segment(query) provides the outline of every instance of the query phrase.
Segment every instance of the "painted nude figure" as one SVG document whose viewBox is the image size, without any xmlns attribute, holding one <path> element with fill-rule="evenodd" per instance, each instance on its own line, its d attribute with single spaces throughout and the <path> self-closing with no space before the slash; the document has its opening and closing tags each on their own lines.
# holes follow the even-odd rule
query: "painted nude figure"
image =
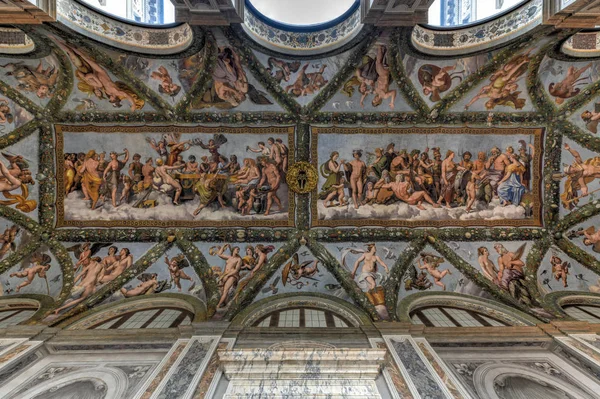
<svg viewBox="0 0 600 399">
<path fill-rule="evenodd" d="M 391 190 L 396 198 L 401 201 L 405 202 L 410 205 L 414 205 L 421 210 L 425 210 L 421 203 L 424 201 L 430 204 L 435 208 L 440 208 L 440 205 L 435 203 L 426 191 L 412 191 L 412 183 L 405 181 L 405 176 L 402 174 L 397 174 L 394 182 L 381 185 L 381 189 L 387 189 Z"/>
<path fill-rule="evenodd" d="M 575 150 L 565 143 L 564 148 L 573 156 L 574 160 L 571 165 L 565 166 L 562 177 L 567 177 L 564 188 L 564 192 L 561 196 L 561 201 L 565 209 L 572 209 L 578 203 L 579 195 L 578 193 L 581 189 L 581 197 L 589 196 L 588 184 L 595 179 L 600 178 L 600 157 L 595 157 L 584 161 L 578 151 Z"/>
<path fill-rule="evenodd" d="M 42 278 L 46 278 L 46 272 L 50 269 L 51 265 L 51 259 L 49 255 L 45 254 L 36 254 L 31 260 L 33 265 L 21 271 L 9 274 L 9 277 L 14 277 L 27 279 L 20 283 L 16 288 L 16 293 L 19 293 L 21 289 L 31 284 L 36 276 Z"/>
<path fill-rule="evenodd" d="M 137 278 L 142 282 L 134 288 L 128 290 L 125 288 L 121 288 L 120 293 L 126 298 L 133 297 L 141 295 L 145 295 L 153 292 L 158 286 L 157 273 L 145 273 Z"/>
<path fill-rule="evenodd" d="M 367 244 L 367 252 L 364 252 L 356 261 L 351 276 L 352 280 L 356 277 L 356 273 L 361 263 L 363 264 L 358 280 L 359 286 L 362 282 L 366 284 L 369 290 L 374 290 L 377 286 L 377 278 L 378 264 L 384 267 L 386 274 L 389 274 L 389 269 L 385 262 L 376 254 L 377 249 L 375 244 Z"/>
<path fill-rule="evenodd" d="M 239 255 L 240 247 L 233 247 L 229 244 L 226 244 L 221 247 L 217 253 L 217 256 L 226 261 L 223 273 L 219 277 L 218 282 L 221 289 L 221 297 L 217 306 L 217 308 L 223 307 L 227 305 L 227 300 L 230 290 L 234 289 L 240 278 L 240 272 L 242 265 L 242 259 Z M 225 255 L 224 251 L 228 248 L 231 248 L 231 255 Z"/>
<path fill-rule="evenodd" d="M 526 71 L 530 58 L 529 53 L 533 50 L 530 50 L 523 54 L 518 55 L 506 63 L 501 69 L 490 76 L 490 84 L 481 88 L 480 92 L 465 105 L 465 111 L 481 98 L 489 98 L 484 107 L 488 110 L 494 109 L 496 105 L 503 105 L 518 109 L 522 109 L 525 104 L 525 99 L 518 98 L 519 92 L 515 91 L 519 88 L 517 81 Z"/>
<path fill-rule="evenodd" d="M 164 66 L 159 66 L 158 70 L 151 73 L 150 78 L 160 81 L 159 88 L 159 92 L 162 94 L 166 94 L 172 97 L 176 97 L 182 87 L 174 83 L 169 73 Z"/>
<path fill-rule="evenodd" d="M 114 82 L 107 72 L 102 67 L 89 57 L 75 47 L 64 43 L 58 42 L 59 45 L 67 54 L 76 68 L 75 73 L 76 77 L 87 87 L 86 90 L 92 93 L 99 99 L 108 98 L 108 101 L 115 107 L 121 107 L 121 101 L 126 100 L 131 104 L 130 108 L 132 112 L 137 110 L 143 108 L 145 102 L 136 95 L 131 89 L 121 82 Z"/>
<path fill-rule="evenodd" d="M 498 284 L 498 271 L 496 267 L 491 259 L 489 259 L 490 254 L 488 249 L 485 247 L 478 247 L 478 262 L 481 268 L 483 274 L 487 279 L 495 284 Z"/>
<path fill-rule="evenodd" d="M 376 108 L 379 105 L 386 99 L 390 98 L 390 102 L 389 105 L 390 109 L 394 109 L 395 105 L 395 101 L 397 94 L 396 90 L 390 90 L 390 86 L 391 82 L 389 66 L 385 65 L 384 58 L 387 50 L 385 46 L 380 45 L 378 48 L 376 62 L 376 71 L 378 75 L 374 88 L 374 97 L 372 103 Z"/>
<path fill-rule="evenodd" d="M 555 101 L 557 104 L 561 104 L 567 99 L 579 94 L 580 88 L 575 87 L 584 80 L 591 78 L 581 78 L 581 75 L 587 70 L 592 67 L 592 63 L 590 63 L 578 69 L 574 66 L 569 66 L 566 77 L 562 81 L 555 83 L 554 82 L 549 84 L 549 93 L 555 97 Z"/>
<path fill-rule="evenodd" d="M 107 283 L 112 281 L 118 277 L 133 264 L 133 255 L 131 255 L 128 248 L 122 248 L 119 254 L 119 260 L 113 263 L 112 265 L 105 269 L 105 275 L 100 278 L 99 283 Z"/>
<path fill-rule="evenodd" d="M 59 68 L 52 64 L 45 68 L 44 67 L 44 63 L 41 59 L 38 66 L 34 69 L 20 62 L 16 63 L 11 63 L 0 66 L 4 68 L 9 68 L 13 69 L 5 74 L 8 76 L 12 76 L 19 82 L 17 86 L 18 89 L 23 91 L 35 93 L 38 98 L 42 99 L 51 97 L 58 79 L 60 72 Z"/>
<path fill-rule="evenodd" d="M 364 185 L 364 181 L 367 167 L 364 161 L 361 160 L 362 154 L 362 150 L 353 150 L 353 160 L 348 163 L 351 168 L 350 184 L 352 192 L 352 196 L 355 209 L 359 208 L 362 198 Z"/>
<path fill-rule="evenodd" d="M 2 260 L 6 254 L 10 251 L 14 251 L 16 248 L 15 240 L 18 233 L 19 233 L 20 229 L 16 224 L 12 226 L 7 228 L 0 236 L 0 260 Z"/>
<path fill-rule="evenodd" d="M 79 282 L 78 286 L 83 289 L 81 295 L 76 299 L 67 303 L 54 311 L 54 315 L 58 315 L 63 310 L 74 306 L 86 300 L 90 296 L 96 292 L 96 287 L 99 282 L 100 277 L 104 274 L 104 268 L 101 262 L 101 257 L 92 257 L 90 262 L 74 280 L 75 286 Z"/>
<path fill-rule="evenodd" d="M 553 275 L 556 281 L 558 281 L 562 279 L 563 287 L 566 288 L 569 286 L 567 281 L 569 273 L 570 264 L 567 261 L 563 262 L 561 258 L 553 255 L 550 260 Z"/>
<path fill-rule="evenodd" d="M 265 216 L 269 215 L 273 200 L 281 211 L 282 205 L 280 200 L 277 195 L 277 190 L 279 189 L 281 181 L 281 175 L 277 167 L 271 159 L 264 157 L 260 159 L 262 167 L 262 177 L 258 184 L 261 189 L 264 187 L 268 188 L 267 195 L 267 201 L 266 210 L 264 214 Z"/>
<path fill-rule="evenodd" d="M 442 280 L 447 274 L 452 274 L 450 270 L 446 269 L 441 271 L 437 269 L 444 261 L 444 259 L 435 255 L 427 253 L 420 253 L 420 259 L 417 261 L 419 269 L 426 270 L 428 274 L 432 276 L 434 280 L 434 284 L 439 285 L 444 291 L 446 287 Z"/>
<path fill-rule="evenodd" d="M 180 183 L 171 176 L 168 172 L 174 170 L 182 169 L 182 166 L 168 166 L 164 164 L 162 159 L 158 158 L 156 161 L 156 167 L 153 173 L 161 180 L 162 184 L 166 184 L 172 186 L 175 191 L 175 195 L 173 201 L 173 205 L 179 205 L 179 198 L 183 189 Z"/>
<path fill-rule="evenodd" d="M 193 283 L 193 279 L 184 272 L 183 268 L 188 264 L 184 256 L 181 254 L 169 260 L 168 256 L 165 256 L 165 261 L 168 266 L 168 268 L 171 278 L 180 293 L 182 290 L 181 283 L 181 279 L 191 281 L 193 285 L 188 289 L 192 289 L 195 284 Z"/>
</svg>

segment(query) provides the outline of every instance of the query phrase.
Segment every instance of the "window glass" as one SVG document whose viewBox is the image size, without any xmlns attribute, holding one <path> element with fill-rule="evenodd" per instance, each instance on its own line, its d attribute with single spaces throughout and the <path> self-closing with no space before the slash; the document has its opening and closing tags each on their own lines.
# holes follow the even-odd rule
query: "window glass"
<svg viewBox="0 0 600 399">
<path fill-rule="evenodd" d="M 332 0 L 328 1 L 316 0 L 250 0 L 251 5 L 262 15 L 272 20 L 286 25 L 303 26 L 307 26 L 321 24 L 334 20 L 344 14 L 352 7 L 356 0 Z"/>
<path fill-rule="evenodd" d="M 525 0 L 435 0 L 429 9 L 429 20 L 428 24 L 433 26 L 450 27 L 471 24 L 494 16 L 518 5 L 525 2 Z"/>
<path fill-rule="evenodd" d="M 106 13 L 117 17 L 139 23 L 150 24 L 154 25 L 169 24 L 174 22 L 174 7 L 170 0 L 79 0 L 87 5 Z"/>
</svg>

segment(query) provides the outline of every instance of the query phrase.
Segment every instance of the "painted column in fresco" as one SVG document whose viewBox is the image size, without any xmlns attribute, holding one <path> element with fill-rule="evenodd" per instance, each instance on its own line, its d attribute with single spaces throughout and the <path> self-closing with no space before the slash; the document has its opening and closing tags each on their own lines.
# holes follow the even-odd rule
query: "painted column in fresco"
<svg viewBox="0 0 600 399">
<path fill-rule="evenodd" d="M 189 339 L 177 340 L 148 381 L 136 395 L 136 399 L 157 399 L 176 398 L 187 399 L 191 398 L 218 344 L 220 337 L 216 336 L 195 336 Z"/>
<path fill-rule="evenodd" d="M 403 395 L 402 397 L 441 399 L 454 399 L 471 398 L 467 391 L 459 384 L 443 362 L 424 338 L 416 338 L 406 335 L 395 335 L 391 336 L 384 336 L 384 340 L 410 391 L 411 396 Z"/>
</svg>

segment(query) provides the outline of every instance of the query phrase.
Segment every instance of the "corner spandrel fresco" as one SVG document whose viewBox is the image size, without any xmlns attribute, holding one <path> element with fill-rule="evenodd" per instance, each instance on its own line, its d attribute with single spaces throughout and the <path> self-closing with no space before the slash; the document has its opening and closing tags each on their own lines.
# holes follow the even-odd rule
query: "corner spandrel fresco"
<svg viewBox="0 0 600 399">
<path fill-rule="evenodd" d="M 322 111 L 331 112 L 392 112 L 411 111 L 410 107 L 402 97 L 398 84 L 394 79 L 393 69 L 395 60 L 390 54 L 391 41 L 388 35 L 382 34 L 377 40 L 357 62 L 357 66 L 350 78 L 346 80 L 340 89 L 323 108 Z"/>
<path fill-rule="evenodd" d="M 0 76 L 2 76 L 2 81 L 10 86 L 38 105 L 43 107 L 47 105 L 50 100 L 55 94 L 60 73 L 60 68 L 58 62 L 52 55 L 38 60 L 24 60 L 18 59 L 0 58 Z"/>
</svg>

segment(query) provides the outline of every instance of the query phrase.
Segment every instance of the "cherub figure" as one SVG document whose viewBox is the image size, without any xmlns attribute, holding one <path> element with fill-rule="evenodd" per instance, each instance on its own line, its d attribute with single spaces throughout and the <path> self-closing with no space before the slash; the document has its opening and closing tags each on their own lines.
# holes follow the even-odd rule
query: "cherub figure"
<svg viewBox="0 0 600 399">
<path fill-rule="evenodd" d="M 84 267 L 88 265 L 91 258 L 93 256 L 101 249 L 111 245 L 111 243 L 93 243 L 86 242 L 81 244 L 76 245 L 66 248 L 68 252 L 72 252 L 77 260 L 76 264 L 74 266 L 74 271 L 79 270 L 82 266 Z M 109 248 L 109 254 L 111 252 Z"/>
<path fill-rule="evenodd" d="M 277 59 L 271 56 L 268 60 L 268 66 L 267 71 L 279 84 L 282 81 L 288 82 L 290 79 L 291 73 L 299 71 L 300 66 L 300 61 L 286 62 L 282 60 Z"/>
<path fill-rule="evenodd" d="M 592 133 L 596 134 L 598 130 L 598 125 L 600 121 L 600 103 L 595 103 L 594 111 L 586 110 L 581 114 L 581 118 L 586 124 L 586 128 Z"/>
<path fill-rule="evenodd" d="M 138 296 L 143 295 L 147 295 L 155 293 L 159 293 L 170 287 L 166 280 L 158 281 L 158 275 L 155 273 L 144 273 L 136 278 L 141 282 L 137 286 L 133 288 L 127 287 L 123 287 L 120 291 L 122 295 L 126 298 Z"/>
<path fill-rule="evenodd" d="M 258 196 L 258 191 L 256 187 L 251 187 L 249 191 L 248 192 L 248 199 L 243 202 L 242 205 L 241 210 L 241 214 L 242 216 L 249 215 L 253 208 L 254 203 L 256 199 Z"/>
<path fill-rule="evenodd" d="M 51 257 L 46 254 L 41 254 L 37 253 L 39 254 L 34 255 L 31 260 L 32 266 L 24 269 L 18 272 L 12 273 L 8 276 L 10 277 L 25 278 L 26 280 L 19 284 L 16 288 L 16 293 L 19 293 L 22 288 L 31 284 L 36 276 L 46 279 L 46 272 L 50 269 L 51 265 Z"/>
<path fill-rule="evenodd" d="M 563 147 L 571 154 L 574 159 L 571 165 L 565 165 L 562 176 L 567 178 L 564 187 L 564 191 L 561 195 L 561 203 L 565 209 L 572 210 L 578 203 L 581 198 L 589 195 L 588 183 L 589 184 L 596 179 L 600 178 L 600 157 L 596 157 L 590 158 L 584 161 L 579 152 L 569 146 L 566 142 Z M 581 197 L 579 196 L 579 192 L 581 192 Z"/>
<path fill-rule="evenodd" d="M 191 285 L 188 289 L 188 291 L 194 288 L 195 284 L 192 278 L 185 273 L 183 269 L 189 266 L 189 263 L 183 254 L 180 254 L 170 259 L 165 255 L 165 261 L 168 266 L 168 268 L 171 278 L 180 293 L 182 290 L 181 283 L 181 279 L 191 281 Z"/>
<path fill-rule="evenodd" d="M 38 98 L 42 99 L 52 97 L 59 75 L 59 69 L 54 65 L 51 64 L 45 68 L 41 59 L 38 65 L 34 70 L 29 66 L 24 64 L 21 62 L 2 65 L 0 67 L 13 69 L 5 74 L 8 76 L 13 76 L 18 82 L 17 89 L 29 92 L 35 93 Z"/>
<path fill-rule="evenodd" d="M 595 226 L 591 226 L 586 229 L 580 231 L 575 234 L 584 236 L 583 243 L 586 246 L 591 246 L 593 251 L 600 254 L 600 230 L 596 231 Z"/>
<path fill-rule="evenodd" d="M 8 123 L 12 123 L 14 121 L 14 117 L 9 105 L 8 101 L 5 99 L 0 99 L 0 124 Z"/>
<path fill-rule="evenodd" d="M 15 251 L 16 249 L 15 239 L 20 230 L 20 228 L 16 225 L 7 228 L 0 237 L 0 260 L 2 260 L 6 254 L 10 251 Z"/>
<path fill-rule="evenodd" d="M 445 284 L 441 281 L 447 274 L 452 274 L 449 269 L 442 270 L 438 270 L 438 267 L 445 261 L 444 258 L 435 255 L 430 253 L 422 252 L 420 255 L 420 259 L 417 261 L 419 269 L 426 270 L 428 274 L 432 276 L 434 280 L 434 284 L 439 286 L 445 291 Z"/>
<path fill-rule="evenodd" d="M 311 279 L 318 271 L 318 260 L 310 260 L 300 263 L 298 254 L 296 252 L 293 256 L 291 261 L 286 264 L 282 270 L 282 282 L 284 286 L 289 283 L 297 287 L 301 287 L 304 285 L 302 282 L 294 283 L 293 284 L 292 280 L 296 281 L 302 278 L 306 278 Z"/>
<path fill-rule="evenodd" d="M 553 255 L 550 260 L 553 275 L 556 281 L 562 280 L 563 284 L 563 287 L 567 288 L 568 286 L 567 278 L 569 273 L 570 263 L 566 261 L 563 262 L 562 259 L 555 255 Z"/>
<path fill-rule="evenodd" d="M 441 67 L 431 64 L 425 64 L 418 69 L 418 79 L 423 89 L 423 93 L 429 97 L 430 101 L 437 102 L 441 100 L 441 94 L 451 88 L 453 79 L 458 79 L 459 83 L 462 81 L 462 76 L 454 76 L 462 73 L 465 71 L 450 73 L 456 69 L 456 65 Z"/>
<path fill-rule="evenodd" d="M 429 279 L 427 278 L 427 274 L 424 272 L 418 272 L 414 265 L 408 268 L 407 272 L 404 278 L 404 282 L 405 290 L 408 291 L 415 289 L 422 291 L 429 289 L 433 285 Z"/>
<path fill-rule="evenodd" d="M 574 87 L 581 84 L 585 80 L 591 80 L 590 77 L 585 78 L 581 78 L 581 75 L 587 70 L 592 67 L 592 63 L 590 63 L 579 69 L 574 66 L 569 66 L 566 77 L 562 81 L 555 83 L 554 82 L 550 83 L 548 89 L 550 94 L 555 97 L 555 102 L 560 105 L 567 99 L 575 96 L 580 93 L 580 88 Z"/>
<path fill-rule="evenodd" d="M 167 69 L 163 66 L 159 66 L 158 70 L 151 73 L 150 78 L 160 81 L 159 90 L 160 94 L 166 94 L 172 97 L 176 97 L 182 87 L 174 83 Z"/>
<path fill-rule="evenodd" d="M 119 203 L 127 203 L 129 202 L 129 198 L 131 194 L 133 180 L 127 175 L 121 175 L 121 180 L 123 184 L 121 195 L 119 199 Z"/>
</svg>

